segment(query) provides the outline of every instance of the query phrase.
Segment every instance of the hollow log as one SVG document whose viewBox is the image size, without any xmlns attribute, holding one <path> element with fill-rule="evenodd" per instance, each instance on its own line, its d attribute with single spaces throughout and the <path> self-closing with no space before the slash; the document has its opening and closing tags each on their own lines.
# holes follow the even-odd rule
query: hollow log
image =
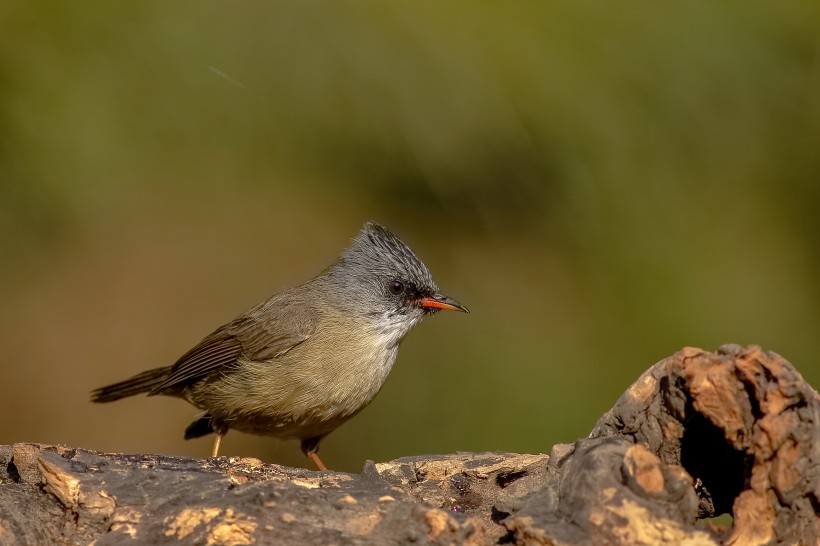
<svg viewBox="0 0 820 546">
<path fill-rule="evenodd" d="M 727 345 L 713 353 L 688 347 L 649 368 L 599 421 L 588 438 L 553 446 L 549 454 L 477 453 L 408 457 L 384 463 L 367 462 L 360 474 L 288 468 L 251 459 L 228 457 L 194 459 L 156 455 L 107 454 L 60 446 L 33 444 L 0 445 L 0 544 L 149 544 L 184 543 L 214 545 L 275 544 L 429 544 L 646 545 L 665 544 L 709 545 L 820 544 L 820 398 L 786 359 L 758 347 Z M 730 513 L 732 522 L 720 527 L 710 518 Z"/>
</svg>

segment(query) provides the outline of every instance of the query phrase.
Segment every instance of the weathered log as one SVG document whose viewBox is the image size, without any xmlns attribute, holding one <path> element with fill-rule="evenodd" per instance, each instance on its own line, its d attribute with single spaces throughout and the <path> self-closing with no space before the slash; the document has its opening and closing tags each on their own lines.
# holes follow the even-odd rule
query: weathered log
<svg viewBox="0 0 820 546">
<path fill-rule="evenodd" d="M 786 360 L 755 347 L 724 346 L 716 354 L 688 348 L 656 364 L 642 375 L 601 419 L 588 439 L 554 446 L 549 456 L 502 453 L 463 453 L 442 456 L 410 457 L 379 464 L 368 462 L 361 473 L 319 472 L 262 464 L 259 460 L 223 457 L 203 460 L 153 455 L 102 454 L 79 449 L 33 444 L 0 445 L 0 544 L 158 544 L 180 542 L 200 544 L 499 544 L 818 544 L 820 533 L 820 397 Z M 701 520 L 723 513 L 734 514 L 734 527 L 722 530 Z"/>
<path fill-rule="evenodd" d="M 521 540 L 544 544 L 818 544 L 820 535 L 820 398 L 790 363 L 778 355 L 753 346 L 726 345 L 714 353 L 688 347 L 647 370 L 599 421 L 588 439 L 577 442 L 568 452 L 550 456 L 549 465 L 560 477 L 532 498 L 503 523 Z M 726 513 L 734 515 L 733 527 L 725 532 L 696 524 L 701 519 Z"/>
</svg>

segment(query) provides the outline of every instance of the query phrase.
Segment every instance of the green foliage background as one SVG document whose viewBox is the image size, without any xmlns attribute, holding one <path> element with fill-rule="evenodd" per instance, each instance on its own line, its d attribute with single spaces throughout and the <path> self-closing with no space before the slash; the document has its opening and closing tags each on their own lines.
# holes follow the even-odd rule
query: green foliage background
<svg viewBox="0 0 820 546">
<path fill-rule="evenodd" d="M 10 2 L 0 5 L 0 343 L 2 361 L 0 442 L 39 441 L 113 451 L 206 455 L 210 441 L 183 442 L 181 432 L 197 412 L 181 401 L 161 398 L 125 400 L 106 407 L 87 403 L 89 389 L 174 360 L 207 333 L 258 301 L 323 269 L 368 218 L 385 223 L 405 239 L 430 266 L 442 290 L 472 308 L 469 317 L 445 313 L 427 321 L 405 340 L 395 369 L 375 403 L 325 441 L 322 455 L 332 468 L 358 471 L 364 460 L 460 450 L 548 451 L 552 443 L 580 438 L 644 368 L 688 344 L 713 349 L 725 342 L 756 343 L 785 355 L 815 386 L 820 378 L 820 291 L 820 4 L 813 2 L 537 2 L 275 2 Z M 223 452 L 304 465 L 295 444 L 232 433 Z"/>
</svg>

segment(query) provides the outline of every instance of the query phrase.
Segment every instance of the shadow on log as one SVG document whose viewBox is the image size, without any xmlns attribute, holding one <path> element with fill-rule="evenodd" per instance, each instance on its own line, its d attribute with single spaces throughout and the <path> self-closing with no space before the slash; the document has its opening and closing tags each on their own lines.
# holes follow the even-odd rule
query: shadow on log
<svg viewBox="0 0 820 546">
<path fill-rule="evenodd" d="M 688 347 L 647 370 L 600 420 L 588 439 L 554 446 L 549 456 L 502 453 L 461 453 L 452 455 L 409 457 L 385 463 L 367 463 L 361 474 L 311 471 L 263 464 L 259 460 L 223 457 L 203 460 L 151 455 L 120 455 L 34 444 L 0 445 L 0 544 L 144 544 L 185 543 L 225 545 L 260 544 L 584 544 L 686 544 L 691 545 L 818 544 L 820 533 L 820 397 L 787 361 L 757 347 L 724 346 L 716 354 Z M 724 513 L 733 514 L 734 527 L 721 528 L 702 520 Z"/>
</svg>

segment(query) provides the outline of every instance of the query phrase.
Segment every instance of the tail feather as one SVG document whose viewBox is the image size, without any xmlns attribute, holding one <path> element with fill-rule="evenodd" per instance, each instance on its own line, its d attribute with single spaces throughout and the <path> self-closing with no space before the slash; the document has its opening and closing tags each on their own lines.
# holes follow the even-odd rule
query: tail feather
<svg viewBox="0 0 820 546">
<path fill-rule="evenodd" d="M 160 367 L 143 372 L 123 381 L 96 389 L 91 392 L 91 401 L 97 403 L 102 403 L 111 402 L 126 397 L 142 393 L 146 393 L 151 391 L 162 383 L 170 371 L 171 367 Z"/>
<path fill-rule="evenodd" d="M 210 415 L 206 413 L 200 417 L 186 428 L 184 435 L 185 440 L 201 437 L 213 433 L 214 429 L 212 423 L 212 419 Z"/>
</svg>

